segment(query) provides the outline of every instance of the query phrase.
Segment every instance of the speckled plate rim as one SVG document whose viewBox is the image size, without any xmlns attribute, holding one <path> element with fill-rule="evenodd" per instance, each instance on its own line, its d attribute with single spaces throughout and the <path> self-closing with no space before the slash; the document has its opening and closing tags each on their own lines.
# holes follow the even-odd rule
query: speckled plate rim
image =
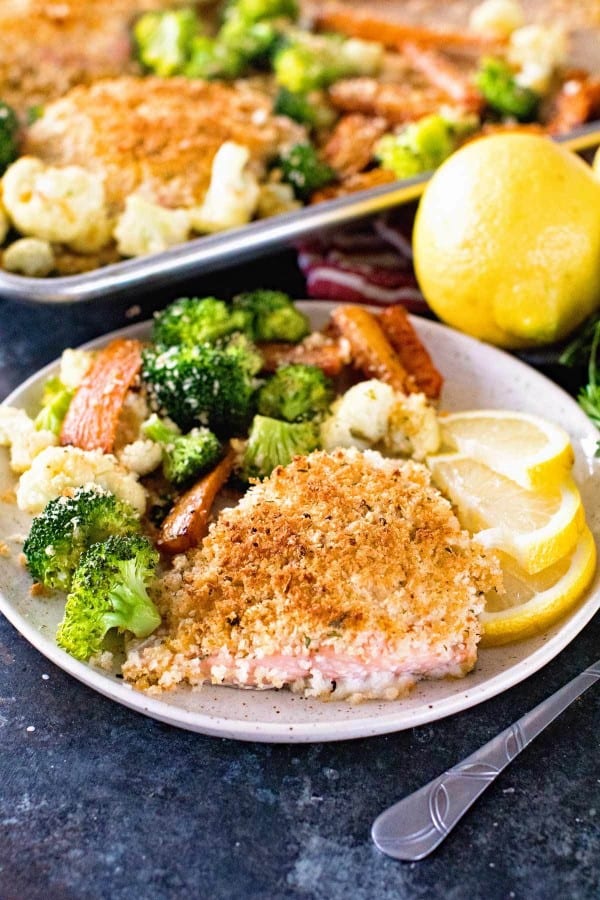
<svg viewBox="0 0 600 900">
<path fill-rule="evenodd" d="M 73 659 L 16 609 L 11 600 L 0 591 L 0 610 L 25 639 L 55 665 L 99 693 L 131 709 L 167 724 L 208 735 L 242 740 L 280 743 L 307 743 L 350 739 L 389 733 L 428 723 L 462 711 L 504 692 L 533 674 L 557 656 L 580 632 L 600 608 L 600 586 L 597 573 L 596 584 L 575 610 L 559 625 L 544 643 L 505 670 L 488 678 L 481 684 L 469 686 L 468 679 L 456 681 L 456 691 L 450 696 L 403 711 L 400 700 L 382 707 L 392 710 L 373 717 L 360 717 L 360 707 L 348 706 L 349 719 L 345 720 L 300 723 L 251 721 L 187 710 L 170 703 L 168 693 L 163 700 L 140 693 L 106 673 Z M 514 373 L 515 378 L 523 377 L 535 387 L 536 405 L 555 406 L 567 404 L 572 418 L 578 425 L 577 441 L 597 442 L 600 434 L 565 391 L 521 361 L 502 351 L 434 322 L 416 318 L 417 328 L 431 349 L 439 341 L 450 341 L 457 349 L 457 358 L 482 359 L 480 376 L 500 365 Z M 3 401 L 4 405 L 20 406 L 28 390 L 42 383 L 59 365 L 56 360 L 31 376 Z M 89 348 L 101 346 L 116 336 L 142 337 L 148 333 L 149 322 L 143 322 L 114 331 L 82 346 Z M 335 304 L 323 301 L 302 301 L 298 305 L 312 316 L 320 317 L 329 313 Z M 525 642 L 511 647 L 519 649 L 528 646 Z M 248 699 L 258 692 L 244 691 Z M 491 652 L 481 649 L 480 656 Z"/>
</svg>

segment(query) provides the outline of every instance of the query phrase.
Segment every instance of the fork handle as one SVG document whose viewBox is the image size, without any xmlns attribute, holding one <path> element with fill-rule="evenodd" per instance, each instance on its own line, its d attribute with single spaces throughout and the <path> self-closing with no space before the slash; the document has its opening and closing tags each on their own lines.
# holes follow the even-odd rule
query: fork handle
<svg viewBox="0 0 600 900">
<path fill-rule="evenodd" d="M 600 679 L 600 664 L 599 660 L 460 763 L 381 813 L 373 824 L 371 834 L 375 845 L 386 855 L 405 861 L 415 861 L 424 858 L 439 845 L 480 795 L 521 751 L 576 699 Z"/>
</svg>

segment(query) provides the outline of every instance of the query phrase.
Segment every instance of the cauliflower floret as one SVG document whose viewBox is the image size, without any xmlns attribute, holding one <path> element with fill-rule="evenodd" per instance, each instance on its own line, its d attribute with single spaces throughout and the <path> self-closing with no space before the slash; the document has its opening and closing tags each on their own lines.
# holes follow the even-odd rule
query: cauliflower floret
<svg viewBox="0 0 600 900">
<path fill-rule="evenodd" d="M 111 229 L 106 208 L 104 184 L 101 178 L 88 172 L 79 166 L 51 167 L 34 157 L 22 157 L 6 169 L 2 182 L 4 205 L 10 218 L 19 231 L 26 235 L 40 238 L 47 241 L 64 243 L 77 252 L 86 253 L 97 251 L 109 241 Z"/>
<path fill-rule="evenodd" d="M 524 13 L 521 4 L 518 0 L 485 0 L 472 10 L 469 21 L 469 28 L 476 33 L 502 40 L 509 37 L 513 31 L 523 26 L 525 22 Z"/>
<path fill-rule="evenodd" d="M 141 391 L 130 390 L 126 395 L 119 419 L 117 432 L 115 438 L 115 451 L 118 456 L 125 446 L 146 437 L 141 432 L 142 423 L 149 417 L 150 413 L 145 392 Z"/>
<path fill-rule="evenodd" d="M 132 194 L 127 198 L 124 212 L 120 215 L 113 233 L 119 251 L 122 255 L 132 257 L 161 252 L 172 246 L 185 242 L 190 234 L 190 218 L 187 210 L 177 209 L 168 209 L 146 199 L 139 194 Z"/>
<path fill-rule="evenodd" d="M 566 63 L 568 55 L 568 40 L 564 29 L 559 26 L 545 26 L 532 24 L 514 31 L 510 38 L 508 53 L 508 61 L 521 70 L 515 78 L 519 84 L 542 94 L 549 90 L 555 69 Z"/>
<path fill-rule="evenodd" d="M 30 468 L 35 457 L 47 448 L 58 444 L 58 438 L 53 432 L 46 430 L 37 430 L 33 422 L 24 410 L 6 406 L 0 406 L 0 446 L 10 447 L 10 465 L 12 470 L 18 473 L 24 472 Z"/>
<path fill-rule="evenodd" d="M 49 501 L 76 487 L 95 484 L 109 491 L 132 506 L 140 513 L 144 512 L 146 504 L 146 491 L 138 482 L 136 474 L 127 471 L 120 465 L 115 456 L 103 453 L 99 450 L 87 451 L 71 446 L 47 448 L 35 457 L 30 469 L 21 476 L 17 490 L 17 504 L 20 509 L 35 514 L 41 512 Z"/>
<path fill-rule="evenodd" d="M 390 386 L 376 379 L 357 384 L 349 389 L 332 405 L 332 414 L 324 420 L 321 426 L 321 440 L 323 448 L 328 451 L 340 447 L 354 447 L 364 450 L 374 446 L 384 439 L 387 433 L 389 417 L 396 401 L 395 392 Z"/>
<path fill-rule="evenodd" d="M 389 428 L 385 443 L 385 448 L 394 454 L 405 454 L 408 443 L 408 453 L 415 459 L 421 462 L 428 455 L 434 453 L 440 448 L 441 436 L 436 410 L 428 403 L 426 396 L 422 393 L 415 393 L 404 397 L 399 397 L 391 412 L 389 420 Z"/>
<path fill-rule="evenodd" d="M 407 395 L 396 392 L 388 385 L 376 379 L 356 384 L 333 404 L 331 414 L 321 425 L 321 441 L 324 449 L 330 451 L 338 447 L 355 447 L 360 450 L 375 448 L 386 454 L 396 456 L 411 456 L 420 461 L 440 448 L 440 432 L 436 413 L 423 393 Z"/>
<path fill-rule="evenodd" d="M 127 393 L 124 404 L 122 415 L 129 417 L 131 421 L 136 420 L 138 432 L 142 423 L 147 419 L 150 414 L 150 409 L 145 391 L 135 391 L 131 390 Z"/>
<path fill-rule="evenodd" d="M 202 205 L 189 210 L 192 228 L 196 231 L 209 233 L 216 232 L 245 224 L 252 218 L 257 206 L 260 190 L 256 177 L 246 169 L 250 155 L 247 148 L 227 140 L 220 147 L 215 156 L 212 164 L 211 181 Z"/>
<path fill-rule="evenodd" d="M 55 259 L 52 247 L 48 241 L 33 237 L 19 239 L 11 244 L 4 252 L 2 259 L 3 266 L 7 271 L 20 273 L 30 277 L 44 277 L 50 274 L 55 267 Z"/>
<path fill-rule="evenodd" d="M 288 184 L 274 182 L 261 185 L 256 212 L 259 218 L 266 218 L 295 210 L 301 208 L 302 204 L 296 200 L 292 186 Z"/>
<path fill-rule="evenodd" d="M 81 384 L 91 365 L 95 355 L 93 351 L 66 348 L 62 353 L 60 363 L 60 372 L 59 377 L 61 382 L 70 390 L 75 390 Z"/>
<path fill-rule="evenodd" d="M 353 71 L 365 76 L 378 74 L 383 64 L 385 53 L 383 45 L 377 42 L 367 41 L 355 38 L 351 38 L 344 41 L 340 47 L 340 54 L 343 59 Z"/>
<path fill-rule="evenodd" d="M 159 444 L 149 439 L 139 439 L 124 446 L 117 454 L 119 462 L 127 469 L 141 476 L 149 474 L 157 468 L 161 464 L 162 458 L 162 449 Z"/>
</svg>

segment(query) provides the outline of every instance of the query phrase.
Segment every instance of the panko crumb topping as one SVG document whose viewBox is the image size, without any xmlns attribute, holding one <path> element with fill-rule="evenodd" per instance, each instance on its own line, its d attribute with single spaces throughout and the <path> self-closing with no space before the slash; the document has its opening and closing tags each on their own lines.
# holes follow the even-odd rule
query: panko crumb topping
<svg viewBox="0 0 600 900">
<path fill-rule="evenodd" d="M 185 680 L 194 685 L 204 681 L 263 687 L 289 686 L 310 695 L 360 698 L 399 696 L 418 678 L 465 674 L 474 665 L 480 632 L 478 618 L 486 591 L 502 585 L 498 561 L 477 546 L 461 528 L 448 501 L 431 485 L 428 471 L 418 463 L 385 459 L 377 452 L 350 449 L 299 457 L 250 489 L 237 506 L 223 511 L 199 550 L 180 557 L 159 584 L 156 600 L 166 617 L 168 631 L 132 648 L 122 672 L 140 689 L 170 688 Z"/>
</svg>

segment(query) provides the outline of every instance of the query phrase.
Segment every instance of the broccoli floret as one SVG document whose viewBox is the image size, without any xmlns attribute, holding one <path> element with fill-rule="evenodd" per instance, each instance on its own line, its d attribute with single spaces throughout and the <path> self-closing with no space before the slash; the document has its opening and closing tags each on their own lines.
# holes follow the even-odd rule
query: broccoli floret
<svg viewBox="0 0 600 900">
<path fill-rule="evenodd" d="M 235 309 L 245 312 L 250 318 L 251 335 L 255 341 L 281 341 L 293 343 L 297 343 L 310 333 L 310 324 L 308 318 L 297 309 L 288 295 L 279 291 L 259 289 L 254 291 L 241 294 L 234 298 L 233 304 Z"/>
<path fill-rule="evenodd" d="M 262 366 L 262 359 L 256 349 L 243 334 L 234 335 L 225 345 L 176 345 L 166 348 L 151 346 L 144 350 L 142 376 L 148 388 L 149 396 L 155 410 L 167 414 L 184 432 L 199 424 L 208 426 L 222 436 L 238 433 L 250 419 L 253 412 L 256 389 L 260 384 L 255 377 Z"/>
<path fill-rule="evenodd" d="M 290 184 L 299 200 L 307 201 L 315 191 L 332 182 L 336 176 L 334 170 L 319 158 L 313 145 L 307 142 L 297 144 L 282 153 L 279 159 L 279 164 L 282 174 L 282 180 Z"/>
<path fill-rule="evenodd" d="M 502 115 L 513 117 L 522 122 L 535 120 L 540 102 L 540 96 L 530 88 L 519 85 L 512 70 L 504 61 L 493 58 L 485 58 L 476 77 L 476 84 L 491 109 Z"/>
<path fill-rule="evenodd" d="M 248 332 L 250 328 L 249 315 L 241 309 L 234 309 L 223 301 L 212 297 L 204 298 L 180 298 L 155 315 L 152 332 L 152 340 L 159 345 L 166 347 L 179 344 L 193 345 L 215 341 L 237 331 Z"/>
<path fill-rule="evenodd" d="M 6 103 L 0 101 L 0 175 L 3 174 L 7 167 L 17 158 L 19 151 L 18 141 L 19 129 L 19 123 L 15 111 Z"/>
<path fill-rule="evenodd" d="M 297 0 L 234 0 L 227 5 L 225 12 L 225 20 L 238 19 L 246 24 L 252 24 L 266 19 L 287 18 L 295 21 L 299 15 L 299 5 Z"/>
<path fill-rule="evenodd" d="M 333 397 L 333 391 L 331 382 L 318 367 L 304 364 L 292 364 L 281 367 L 274 375 L 260 390 L 258 396 L 258 411 L 261 415 L 291 422 L 298 422 L 316 418 L 326 414 Z"/>
<path fill-rule="evenodd" d="M 254 417 L 241 464 L 241 474 L 244 479 L 268 477 L 277 466 L 289 464 L 296 455 L 306 455 L 319 447 L 318 429 L 313 422 L 291 423 L 259 415 Z"/>
<path fill-rule="evenodd" d="M 59 436 L 63 421 L 75 392 L 66 387 L 59 378 L 55 376 L 47 380 L 44 386 L 40 412 L 36 416 L 34 423 L 37 430 L 48 430 Z"/>
<path fill-rule="evenodd" d="M 71 589 L 66 602 L 64 618 L 57 631 L 57 643 L 75 658 L 85 660 L 100 652 L 107 632 L 113 628 L 131 632 L 138 638 L 146 637 L 159 626 L 161 618 L 147 591 L 147 585 L 155 575 L 158 555 L 147 538 L 140 536 L 113 536 L 104 541 L 93 544 L 83 555 L 73 578 Z"/>
<path fill-rule="evenodd" d="M 338 116 L 327 100 L 323 91 L 314 91 L 307 93 L 295 93 L 281 87 L 274 102 L 274 113 L 284 115 L 295 121 L 315 129 L 327 128 L 332 126 Z"/>
<path fill-rule="evenodd" d="M 237 54 L 244 64 L 256 62 L 262 58 L 267 59 L 279 37 L 279 31 L 276 26 L 267 21 L 248 24 L 236 17 L 227 20 L 218 33 L 216 41 L 229 51 Z"/>
<path fill-rule="evenodd" d="M 281 26 L 269 20 L 284 14 L 276 10 L 290 8 L 290 3 L 266 3 L 249 5 L 236 3 L 229 7 L 222 26 L 214 38 L 198 36 L 191 42 L 189 58 L 184 71 L 187 76 L 193 78 L 220 79 L 234 79 L 241 75 L 249 65 L 266 61 L 279 40 Z"/>
<path fill-rule="evenodd" d="M 193 39 L 189 59 L 185 66 L 184 73 L 188 78 L 200 78 L 209 80 L 216 79 L 233 79 L 242 74 L 246 65 L 246 61 L 238 49 L 214 38 L 200 36 Z"/>
<path fill-rule="evenodd" d="M 346 40 L 338 35 L 316 35 L 301 31 L 294 31 L 288 35 L 274 55 L 273 63 L 276 81 L 281 86 L 293 92 L 306 92 L 321 88 L 326 88 L 341 78 L 359 75 L 374 75 L 380 69 L 383 58 L 383 49 L 381 45 L 354 39 Z"/>
<path fill-rule="evenodd" d="M 191 51 L 192 42 L 199 30 L 199 22 L 193 9 L 181 9 L 161 12 L 147 12 L 136 21 L 133 31 L 138 57 L 145 67 L 161 77 L 165 77 L 181 73 Z"/>
<path fill-rule="evenodd" d="M 437 168 L 458 146 L 458 138 L 468 131 L 469 123 L 454 122 L 437 114 L 432 114 L 410 124 L 401 133 L 384 135 L 378 142 L 375 149 L 375 155 L 383 167 L 393 172 L 400 179 L 417 175 Z"/>
<path fill-rule="evenodd" d="M 294 93 L 305 93 L 313 90 L 327 87 L 346 74 L 344 67 L 339 65 L 330 53 L 320 53 L 307 41 L 298 39 L 294 40 L 290 39 L 282 45 L 274 55 L 273 64 L 276 81 L 282 87 Z"/>
<path fill-rule="evenodd" d="M 140 530 L 140 522 L 134 509 L 109 492 L 96 487 L 82 487 L 75 490 L 72 496 L 62 496 L 50 501 L 41 514 L 35 517 L 23 548 L 29 571 L 35 579 L 50 588 L 68 590 L 75 570 L 82 554 L 90 544 L 103 540 L 111 535 L 124 535 L 137 534 Z"/>
<path fill-rule="evenodd" d="M 163 472 L 168 481 L 177 486 L 183 485 L 213 466 L 221 454 L 221 445 L 216 436 L 208 429 L 203 427 L 195 428 L 185 435 L 180 434 L 179 430 L 170 426 L 154 414 L 142 426 L 143 433 L 152 440 L 162 445 L 163 453 Z"/>
</svg>

